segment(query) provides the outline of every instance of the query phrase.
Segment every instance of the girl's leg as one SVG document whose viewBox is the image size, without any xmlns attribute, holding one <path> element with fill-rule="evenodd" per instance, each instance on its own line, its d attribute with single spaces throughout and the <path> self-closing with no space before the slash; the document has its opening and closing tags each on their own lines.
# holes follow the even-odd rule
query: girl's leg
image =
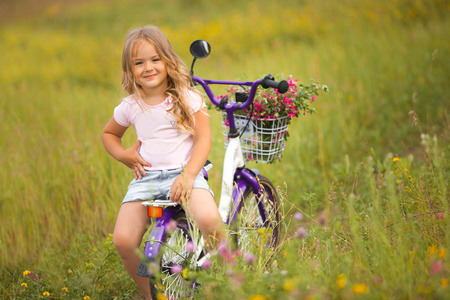
<svg viewBox="0 0 450 300">
<path fill-rule="evenodd" d="M 191 193 L 190 198 L 184 205 L 185 210 L 190 218 L 194 220 L 195 224 L 202 233 L 205 238 L 209 248 L 215 248 L 215 245 L 223 239 L 225 227 L 218 210 L 218 208 L 210 192 L 202 188 L 194 188 Z"/>
<path fill-rule="evenodd" d="M 144 293 L 146 299 L 151 299 L 149 279 L 136 274 L 140 262 L 140 258 L 136 251 L 140 246 L 143 236 L 145 233 L 149 224 L 149 219 L 147 215 L 147 210 L 141 201 L 122 203 L 117 219 L 113 236 L 113 243 L 127 271 L 138 286 L 140 290 Z"/>
</svg>

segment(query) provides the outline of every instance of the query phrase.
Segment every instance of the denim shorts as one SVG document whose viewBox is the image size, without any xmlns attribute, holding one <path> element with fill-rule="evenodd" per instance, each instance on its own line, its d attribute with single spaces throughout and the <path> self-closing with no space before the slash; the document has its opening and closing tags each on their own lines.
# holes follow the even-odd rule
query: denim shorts
<svg viewBox="0 0 450 300">
<path fill-rule="evenodd" d="M 158 200 L 169 199 L 171 186 L 175 179 L 181 174 L 182 170 L 180 167 L 180 169 L 155 171 L 146 171 L 146 175 L 143 176 L 142 179 L 133 179 L 128 187 L 128 191 L 123 200 L 122 204 L 129 202 L 147 200 Z M 214 197 L 214 195 L 201 171 L 196 177 L 192 188 L 200 188 L 208 190 Z"/>
</svg>

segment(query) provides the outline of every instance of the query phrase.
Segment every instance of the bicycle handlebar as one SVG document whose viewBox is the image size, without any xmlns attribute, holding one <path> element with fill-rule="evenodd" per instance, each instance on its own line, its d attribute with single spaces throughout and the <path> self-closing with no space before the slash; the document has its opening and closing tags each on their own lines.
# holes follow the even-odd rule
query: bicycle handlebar
<svg viewBox="0 0 450 300">
<path fill-rule="evenodd" d="M 194 75 L 192 77 L 193 81 L 199 83 L 204 89 L 208 97 L 215 106 L 221 107 L 221 103 L 216 97 L 209 86 L 210 84 L 229 85 L 251 86 L 247 100 L 243 104 L 236 103 L 233 105 L 235 110 L 245 109 L 250 106 L 254 99 L 258 87 L 260 84 L 263 88 L 267 88 L 271 87 L 276 89 L 282 94 L 288 91 L 290 85 L 284 80 L 280 82 L 274 81 L 274 77 L 270 74 L 267 74 L 263 79 L 259 79 L 255 81 L 240 82 L 238 81 L 227 81 L 207 80 Z"/>
<path fill-rule="evenodd" d="M 270 74 L 264 77 L 265 78 L 261 81 L 261 85 L 263 88 L 267 88 L 271 87 L 276 89 L 282 94 L 287 92 L 289 88 L 289 85 L 287 81 L 285 80 L 280 81 L 282 82 L 278 82 L 274 81 L 274 77 Z"/>
<path fill-rule="evenodd" d="M 193 84 L 198 83 L 202 86 L 213 104 L 227 111 L 227 114 L 232 114 L 233 111 L 247 108 L 253 101 L 258 87 L 260 84 L 263 88 L 267 88 L 271 87 L 277 89 L 280 94 L 286 93 L 289 89 L 289 85 L 287 81 L 276 82 L 271 74 L 266 75 L 264 78 L 251 82 L 224 81 L 208 80 L 203 79 L 197 76 L 194 76 L 193 69 L 196 59 L 202 59 L 206 57 L 210 54 L 211 48 L 208 42 L 204 40 L 195 40 L 190 47 L 190 51 L 194 58 L 193 62 L 192 62 L 190 74 Z M 219 101 L 215 96 L 208 84 L 236 85 L 245 86 L 251 86 L 248 96 L 244 103 L 241 104 L 234 102 Z"/>
</svg>

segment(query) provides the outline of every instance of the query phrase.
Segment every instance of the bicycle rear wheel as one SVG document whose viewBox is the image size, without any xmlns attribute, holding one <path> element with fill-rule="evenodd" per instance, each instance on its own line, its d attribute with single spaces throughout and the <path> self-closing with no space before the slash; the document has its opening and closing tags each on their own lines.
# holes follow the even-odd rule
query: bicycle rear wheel
<svg viewBox="0 0 450 300">
<path fill-rule="evenodd" d="M 197 285 L 194 279 L 189 279 L 189 275 L 197 266 L 197 261 L 200 257 L 196 256 L 195 252 L 188 252 L 186 246 L 189 242 L 193 242 L 196 248 L 199 248 L 200 237 L 199 232 L 194 234 L 183 210 L 181 211 L 172 218 L 178 223 L 176 229 L 164 239 L 164 245 L 162 253 L 159 258 L 160 275 L 150 279 L 151 294 L 154 299 L 157 293 L 163 293 L 169 299 L 183 299 L 193 297 Z"/>
<path fill-rule="evenodd" d="M 278 244 L 280 224 L 279 197 L 271 181 L 262 175 L 258 175 L 257 178 L 262 190 L 260 197 L 249 187 L 244 193 L 242 202 L 235 220 L 231 227 L 231 234 L 235 236 L 235 240 L 239 249 L 244 252 L 251 252 L 255 251 L 254 247 L 263 243 L 268 246 L 274 247 Z M 263 204 L 266 216 L 265 221 L 258 206 L 260 202 Z"/>
</svg>

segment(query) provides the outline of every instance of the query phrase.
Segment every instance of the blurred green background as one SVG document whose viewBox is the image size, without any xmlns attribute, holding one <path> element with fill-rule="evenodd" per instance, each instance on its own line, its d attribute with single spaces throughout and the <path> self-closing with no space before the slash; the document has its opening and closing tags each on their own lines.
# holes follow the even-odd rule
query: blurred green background
<svg viewBox="0 0 450 300">
<path fill-rule="evenodd" d="M 133 27 L 149 24 L 159 26 L 169 39 L 178 54 L 190 65 L 189 44 L 196 39 L 207 39 L 213 50 L 208 58 L 197 62 L 195 73 L 204 78 L 224 80 L 259 78 L 267 73 L 290 75 L 306 83 L 311 78 L 329 86 L 330 92 L 321 96 L 315 104 L 317 114 L 300 117 L 290 126 L 290 137 L 281 161 L 270 165 L 249 164 L 258 168 L 279 186 L 286 184 L 289 201 L 308 210 L 313 198 L 316 212 L 329 209 L 328 192 L 334 181 L 347 182 L 346 189 L 351 190 L 353 171 L 367 155 L 411 155 L 420 160 L 426 156 L 420 146 L 421 134 L 436 135 L 448 152 L 449 130 L 449 43 L 450 29 L 448 16 L 450 3 L 443 0 L 418 1 L 414 0 L 270 1 L 207 0 L 125 1 L 40 1 L 1 1 L 0 28 L 0 265 L 13 268 L 37 262 L 44 249 L 73 247 L 71 241 L 85 234 L 100 239 L 112 232 L 119 206 L 132 174 L 125 167 L 108 156 L 101 143 L 101 131 L 124 94 L 121 90 L 120 56 L 125 35 Z M 224 147 L 219 113 L 211 111 L 213 138 L 211 185 L 217 196 L 219 192 Z M 136 138 L 130 129 L 124 143 L 131 146 Z"/>
</svg>

